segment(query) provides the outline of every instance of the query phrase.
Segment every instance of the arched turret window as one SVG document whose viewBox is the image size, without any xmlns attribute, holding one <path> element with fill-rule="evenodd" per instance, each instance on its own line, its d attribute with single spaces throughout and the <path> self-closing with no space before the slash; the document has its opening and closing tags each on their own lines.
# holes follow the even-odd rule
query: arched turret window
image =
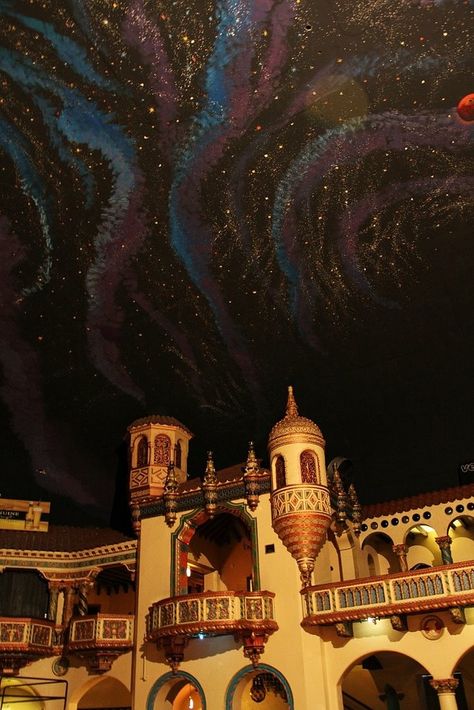
<svg viewBox="0 0 474 710">
<path fill-rule="evenodd" d="M 148 438 L 145 436 L 141 436 L 138 442 L 137 449 L 137 464 L 136 462 L 137 467 L 148 466 Z"/>
<path fill-rule="evenodd" d="M 283 458 L 280 454 L 276 460 L 275 464 L 276 482 L 276 488 L 278 489 L 286 486 L 286 478 L 285 463 Z"/>
<path fill-rule="evenodd" d="M 174 464 L 175 462 L 175 467 L 180 468 L 181 468 L 182 462 L 182 454 L 181 445 L 179 441 L 176 443 L 175 450 L 175 459 Z"/>
<path fill-rule="evenodd" d="M 154 456 L 153 460 L 154 464 L 159 465 L 168 465 L 170 461 L 170 451 L 171 443 L 169 437 L 165 435 L 156 435 L 154 442 Z"/>
<path fill-rule="evenodd" d="M 317 471 L 317 461 L 313 452 L 306 450 L 301 453 L 300 460 L 301 479 L 302 483 L 315 484 L 319 484 L 319 471 Z"/>
</svg>

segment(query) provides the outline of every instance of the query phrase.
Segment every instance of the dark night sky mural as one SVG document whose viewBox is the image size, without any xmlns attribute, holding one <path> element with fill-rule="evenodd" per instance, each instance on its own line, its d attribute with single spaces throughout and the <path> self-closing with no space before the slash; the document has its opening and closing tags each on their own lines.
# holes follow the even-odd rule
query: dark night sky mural
<svg viewBox="0 0 474 710">
<path fill-rule="evenodd" d="M 327 440 L 327 457 L 347 456 L 363 502 L 456 484 L 459 464 L 474 458 L 473 416 L 474 122 L 459 118 L 457 102 L 474 91 L 473 2 L 457 0 L 0 0 L 0 355 L 1 495 L 53 500 L 53 518 L 108 523 L 114 503 L 127 490 L 123 436 L 131 420 L 154 412 L 176 416 L 193 431 L 191 475 L 202 474 L 206 448 L 214 449 L 217 468 L 245 459 L 249 438 L 265 461 L 267 433 L 284 411 L 287 384 L 293 383 L 301 412 L 318 422 Z"/>
</svg>

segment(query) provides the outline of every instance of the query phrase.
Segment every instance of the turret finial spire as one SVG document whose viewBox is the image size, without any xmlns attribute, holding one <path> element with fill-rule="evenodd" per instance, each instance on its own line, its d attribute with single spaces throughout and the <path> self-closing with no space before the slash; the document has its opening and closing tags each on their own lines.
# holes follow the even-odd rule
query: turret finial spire
<svg viewBox="0 0 474 710">
<path fill-rule="evenodd" d="M 298 417 L 299 415 L 298 408 L 295 400 L 293 391 L 293 387 L 290 385 L 288 388 L 288 396 L 286 408 L 286 412 L 285 417 L 290 418 Z"/>
</svg>

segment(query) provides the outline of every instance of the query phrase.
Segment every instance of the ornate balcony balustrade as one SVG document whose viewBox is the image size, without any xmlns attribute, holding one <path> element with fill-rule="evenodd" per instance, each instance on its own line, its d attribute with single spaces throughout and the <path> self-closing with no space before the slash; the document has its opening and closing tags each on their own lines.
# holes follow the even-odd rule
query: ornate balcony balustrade
<svg viewBox="0 0 474 710">
<path fill-rule="evenodd" d="M 277 630 L 278 626 L 274 618 L 274 593 L 266 591 L 247 592 L 233 591 L 207 592 L 164 599 L 154 603 L 150 608 L 147 618 L 147 629 L 146 640 L 161 643 L 166 650 L 168 661 L 175 668 L 183 658 L 183 650 L 189 638 L 200 635 L 218 635 L 233 634 L 244 643 L 244 654 L 257 664 L 269 635 Z"/>
<path fill-rule="evenodd" d="M 18 618 L 0 617 L 0 660 L 1 672 L 5 675 L 11 675 L 16 673 L 27 664 L 43 656 L 55 655 L 56 631 L 55 623 L 51 621 L 29 618 Z"/>
<path fill-rule="evenodd" d="M 381 617 L 430 610 L 443 609 L 474 604 L 474 563 L 466 562 L 382 576 L 309 587 L 302 591 L 303 609 L 303 627 L 364 619 L 368 617 Z"/>
<path fill-rule="evenodd" d="M 109 670 L 115 658 L 131 649 L 133 644 L 134 615 L 121 614 L 99 614 L 71 618 L 69 637 L 67 645 L 68 652 L 87 660 L 92 670 L 101 673 Z"/>
</svg>

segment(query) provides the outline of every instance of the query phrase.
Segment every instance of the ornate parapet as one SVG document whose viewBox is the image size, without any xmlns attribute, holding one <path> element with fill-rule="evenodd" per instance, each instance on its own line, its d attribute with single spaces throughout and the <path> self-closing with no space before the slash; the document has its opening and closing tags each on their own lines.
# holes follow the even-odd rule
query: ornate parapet
<svg viewBox="0 0 474 710">
<path fill-rule="evenodd" d="M 474 604 L 474 564 L 470 562 L 461 563 L 369 578 L 309 587 L 302 591 L 303 609 L 303 627 L 307 628 L 322 624 L 330 624 L 346 621 L 363 620 L 369 617 L 389 617 L 403 614 L 465 606 Z"/>
<path fill-rule="evenodd" d="M 14 618 L 0 617 L 0 670 L 3 675 L 14 675 L 24 666 L 42 657 L 55 655 L 56 627 L 55 622 L 30 618 Z"/>
<path fill-rule="evenodd" d="M 67 648 L 69 654 L 76 655 L 86 660 L 93 671 L 100 673 L 109 670 L 116 657 L 132 649 L 133 643 L 134 615 L 112 614 L 97 613 L 99 614 L 75 617 L 71 620 L 69 637 Z"/>
<path fill-rule="evenodd" d="M 184 646 L 189 638 L 201 635 L 222 635 L 233 634 L 244 643 L 244 653 L 254 664 L 258 663 L 259 656 L 263 651 L 268 636 L 277 630 L 278 626 L 274 618 L 274 593 L 266 591 L 247 592 L 233 591 L 207 592 L 164 599 L 154 603 L 150 608 L 147 617 L 147 627 L 146 640 L 157 642 L 164 646 L 168 661 L 175 668 L 183 656 Z M 179 644 L 181 650 L 179 654 L 175 651 Z M 178 639 L 182 640 L 177 644 Z"/>
</svg>

